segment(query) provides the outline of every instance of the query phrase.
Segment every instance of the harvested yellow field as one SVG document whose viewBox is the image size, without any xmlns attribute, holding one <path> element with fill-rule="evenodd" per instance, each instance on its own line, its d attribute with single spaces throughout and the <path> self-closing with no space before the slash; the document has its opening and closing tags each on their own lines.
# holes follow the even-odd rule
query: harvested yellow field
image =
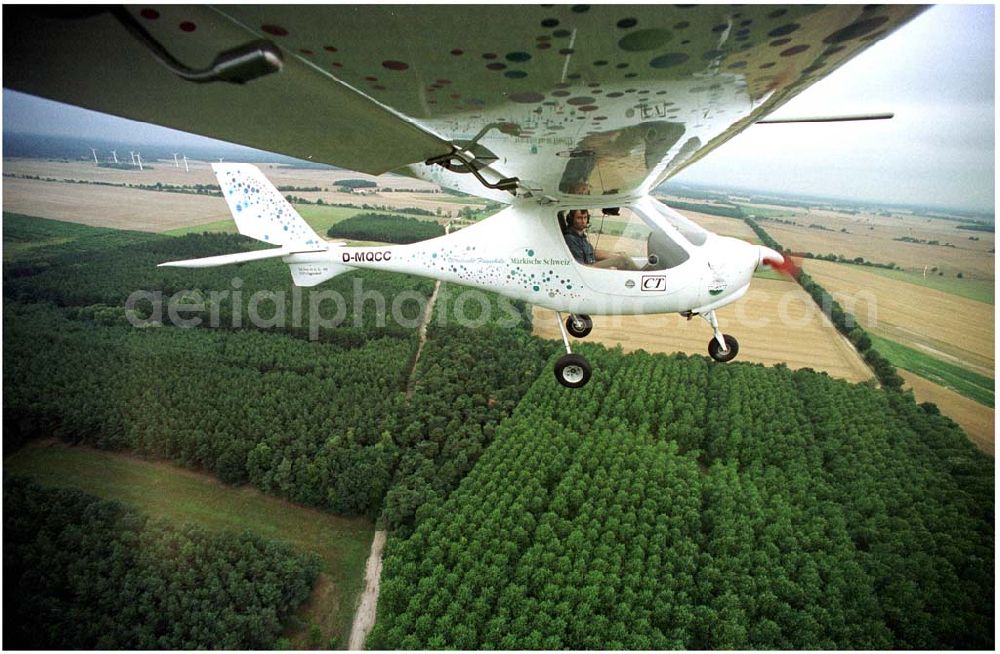
<svg viewBox="0 0 1000 654">
<path fill-rule="evenodd" d="M 116 184 L 154 184 L 159 182 L 177 185 L 217 184 L 208 162 L 188 160 L 189 171 L 185 171 L 182 161 L 179 168 L 175 168 L 172 160 L 168 162 L 157 161 L 149 162 L 143 161 L 144 170 L 103 168 L 97 166 L 91 161 L 75 161 L 69 162 L 38 159 L 3 159 L 3 171 L 5 175 L 31 176 Z M 127 152 L 123 156 L 119 152 L 119 161 L 128 160 L 129 156 Z"/>
<path fill-rule="evenodd" d="M 118 187 L 43 181 L 13 178 L 5 178 L 3 184 L 3 207 L 4 211 L 96 226 L 154 232 L 161 232 L 178 228 L 198 225 L 229 218 L 229 210 L 221 197 L 201 196 L 192 194 L 166 193 Z"/>
<path fill-rule="evenodd" d="M 964 366 L 989 377 L 995 377 L 994 338 L 994 306 L 940 291 L 880 276 L 862 267 L 807 259 L 803 264 L 804 270 L 836 298 L 846 311 L 854 314 L 864 329 L 924 352 L 937 358 Z"/>
<path fill-rule="evenodd" d="M 908 387 L 912 389 L 917 402 L 931 402 L 937 405 L 942 412 L 960 425 L 976 446 L 991 456 L 995 456 L 995 410 L 904 370 L 898 370 Z"/>
<path fill-rule="evenodd" d="M 154 184 L 158 182 L 177 185 L 209 184 L 216 185 L 217 181 L 211 169 L 211 162 L 188 160 L 188 172 L 181 161 L 180 167 L 175 167 L 173 160 L 143 162 L 145 170 L 100 168 L 91 161 L 62 162 L 37 159 L 3 159 L 3 170 L 5 174 L 28 175 L 95 182 L 143 184 Z M 256 164 L 276 186 L 331 187 L 337 182 L 347 179 L 361 179 L 374 181 L 382 187 L 422 190 L 432 192 L 440 189 L 436 184 L 402 176 L 388 174 L 377 177 L 352 171 L 303 168 L 297 168 L 281 164 L 262 164 Z"/>
<path fill-rule="evenodd" d="M 744 298 L 716 312 L 722 331 L 736 337 L 741 345 L 737 360 L 771 365 L 785 363 L 795 369 L 809 367 L 849 381 L 857 382 L 870 379 L 873 375 L 849 342 L 839 334 L 811 299 L 796 283 L 789 281 L 758 279 Z M 592 316 L 595 330 L 586 338 L 612 347 L 620 344 L 626 352 L 641 349 L 649 352 L 707 354 L 707 345 L 713 333 L 707 323 L 699 317 L 689 321 L 677 314 L 632 316 Z M 536 307 L 533 312 L 534 334 L 549 339 L 562 339 L 554 312 Z"/>
<path fill-rule="evenodd" d="M 678 211 L 705 229 L 721 235 L 733 237 L 748 241 L 758 241 L 757 236 L 749 226 L 741 219 L 719 216 L 684 210 Z"/>
<path fill-rule="evenodd" d="M 91 225 L 159 232 L 177 228 L 195 226 L 228 218 L 230 214 L 221 198 L 179 193 L 159 193 L 103 184 L 123 184 L 152 186 L 158 183 L 180 186 L 204 185 L 217 187 L 217 181 L 208 162 L 188 161 L 190 172 L 174 167 L 173 162 L 155 161 L 145 171 L 102 168 L 86 162 L 56 162 L 26 159 L 4 160 L 4 175 L 4 190 L 4 210 Z M 445 218 L 456 215 L 464 207 L 482 209 L 484 202 L 476 198 L 460 198 L 442 193 L 436 185 L 423 181 L 395 175 L 372 176 L 348 171 L 292 168 L 284 165 L 260 164 L 261 168 L 275 187 L 318 188 L 322 191 L 288 191 L 284 192 L 314 202 L 320 199 L 327 204 L 381 207 L 389 209 L 418 208 L 433 212 Z M 349 192 L 336 187 L 336 182 L 347 179 L 363 179 L 378 182 L 380 191 Z M 24 175 L 60 180 L 56 182 L 28 179 Z M 61 180 L 75 180 L 90 182 L 85 184 L 69 184 Z"/>
<path fill-rule="evenodd" d="M 884 263 L 892 262 L 907 270 L 919 271 L 936 267 L 952 278 L 960 271 L 965 277 L 976 279 L 993 279 L 995 271 L 994 255 L 988 251 L 995 247 L 995 234 L 956 229 L 960 223 L 936 218 L 871 216 L 866 214 L 847 216 L 833 211 L 803 210 L 797 215 L 788 219 L 798 224 L 794 225 L 763 219 L 760 225 L 784 247 L 795 252 L 811 252 L 815 254 L 836 254 L 852 259 L 859 256 L 869 261 Z M 918 244 L 895 240 L 906 237 L 927 241 L 939 241 L 939 245 Z M 821 225 L 833 231 L 810 228 L 811 224 Z M 946 247 L 944 243 L 949 243 L 955 247 Z"/>
</svg>

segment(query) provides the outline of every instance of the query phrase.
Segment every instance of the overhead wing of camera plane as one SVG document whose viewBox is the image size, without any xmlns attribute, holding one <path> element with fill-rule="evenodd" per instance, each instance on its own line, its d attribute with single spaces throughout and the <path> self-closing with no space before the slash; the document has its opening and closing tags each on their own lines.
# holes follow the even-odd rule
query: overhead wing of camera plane
<svg viewBox="0 0 1000 654">
<path fill-rule="evenodd" d="M 281 236 L 305 224 L 253 167 L 215 167 L 241 232 L 281 246 L 269 255 L 286 258 L 299 284 L 315 283 L 355 267 L 387 267 L 489 288 L 573 315 L 567 321 L 571 334 L 586 332 L 586 313 L 679 311 L 705 317 L 713 327 L 712 356 L 724 361 L 736 354 L 735 339 L 720 334 L 713 310 L 742 296 L 757 265 L 783 263 L 782 255 L 708 233 L 649 197 L 650 190 L 771 112 L 918 13 L 922 7 L 898 5 L 613 5 L 515 6 L 132 5 L 125 7 L 7 6 L 4 14 L 3 75 L 5 87 L 85 107 L 314 161 L 374 174 L 393 170 L 511 205 L 475 227 L 413 247 L 354 249 L 325 243 L 311 232 L 298 240 Z M 606 217 L 622 237 L 619 265 L 600 269 L 574 260 L 562 235 L 581 208 Z M 572 353 L 556 375 L 567 386 L 586 384 L 590 367 Z M 214 265 L 243 259 L 236 255 L 199 264 Z M 256 225 L 241 215 L 246 209 L 258 218 Z"/>
</svg>

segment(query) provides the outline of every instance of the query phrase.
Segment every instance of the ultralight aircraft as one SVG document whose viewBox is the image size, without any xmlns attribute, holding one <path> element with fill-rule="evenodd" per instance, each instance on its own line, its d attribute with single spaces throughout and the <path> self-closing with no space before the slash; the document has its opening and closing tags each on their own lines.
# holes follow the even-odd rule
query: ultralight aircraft
<svg viewBox="0 0 1000 654">
<path fill-rule="evenodd" d="M 248 164 L 212 164 L 240 233 L 276 246 L 267 250 L 166 263 L 172 266 L 205 267 L 278 257 L 289 265 L 295 285 L 313 286 L 345 272 L 367 268 L 414 274 L 489 290 L 556 311 L 567 354 L 556 361 L 555 378 L 567 387 L 585 386 L 592 373 L 587 360 L 572 352 L 568 336 L 585 337 L 593 326 L 589 315 L 674 313 L 705 318 L 713 332 L 707 350 L 716 361 L 729 361 L 739 352 L 737 339 L 720 331 L 715 311 L 745 295 L 755 271 L 764 266 L 785 269 L 791 262 L 775 250 L 709 232 L 650 195 L 663 182 L 776 109 L 918 13 L 922 7 L 895 5 L 616 5 L 251 6 L 131 5 L 123 7 L 7 6 L 4 21 L 4 86 L 31 94 L 304 159 L 377 175 L 391 170 L 507 205 L 485 220 L 445 236 L 410 245 L 354 247 L 328 242 L 315 233 L 257 168 Z M 594 216 L 585 256 L 570 251 L 570 230 L 586 237 L 584 211 Z M 810 117 L 801 120 L 858 120 L 882 116 Z"/>
</svg>

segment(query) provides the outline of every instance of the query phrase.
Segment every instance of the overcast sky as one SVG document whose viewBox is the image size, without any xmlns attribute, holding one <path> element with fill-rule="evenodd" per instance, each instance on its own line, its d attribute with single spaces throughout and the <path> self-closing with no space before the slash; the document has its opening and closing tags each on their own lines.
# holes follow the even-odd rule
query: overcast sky
<svg viewBox="0 0 1000 654">
<path fill-rule="evenodd" d="M 893 120 L 829 124 L 755 125 L 673 179 L 685 181 L 863 200 L 960 207 L 993 211 L 995 188 L 994 94 L 994 7 L 990 5 L 946 5 L 933 7 L 791 101 L 774 116 L 836 115 L 888 111 L 896 112 Z M 87 111 L 3 90 L 3 130 L 67 135 L 181 146 L 206 139 L 162 128 Z"/>
<path fill-rule="evenodd" d="M 933 7 L 793 99 L 775 113 L 774 117 L 853 114 L 890 111 L 896 114 L 892 120 L 823 124 L 755 125 L 673 179 L 820 195 L 994 210 L 995 185 L 994 90 L 994 6 L 945 5 Z"/>
</svg>

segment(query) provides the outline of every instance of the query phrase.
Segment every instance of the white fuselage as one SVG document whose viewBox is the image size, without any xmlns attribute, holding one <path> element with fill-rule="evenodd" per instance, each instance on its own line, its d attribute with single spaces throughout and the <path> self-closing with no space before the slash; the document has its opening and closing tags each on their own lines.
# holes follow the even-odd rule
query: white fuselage
<svg viewBox="0 0 1000 654">
<path fill-rule="evenodd" d="M 699 246 L 683 236 L 662 214 L 668 208 L 646 196 L 629 205 L 653 230 L 659 230 L 687 252 L 686 260 L 666 269 L 633 271 L 602 269 L 579 263 L 572 257 L 556 216 L 559 209 L 584 208 L 579 204 L 569 207 L 533 202 L 517 203 L 476 224 L 448 235 L 409 245 L 391 245 L 372 247 L 345 247 L 332 244 L 326 251 L 285 256 L 298 285 L 313 285 L 351 268 L 386 270 L 423 276 L 491 291 L 546 308 L 578 314 L 610 315 L 685 312 L 703 313 L 732 302 L 745 294 L 754 272 L 764 255 L 761 248 L 743 241 L 702 231 Z M 648 268 L 644 259 L 639 259 L 636 265 Z"/>
</svg>

